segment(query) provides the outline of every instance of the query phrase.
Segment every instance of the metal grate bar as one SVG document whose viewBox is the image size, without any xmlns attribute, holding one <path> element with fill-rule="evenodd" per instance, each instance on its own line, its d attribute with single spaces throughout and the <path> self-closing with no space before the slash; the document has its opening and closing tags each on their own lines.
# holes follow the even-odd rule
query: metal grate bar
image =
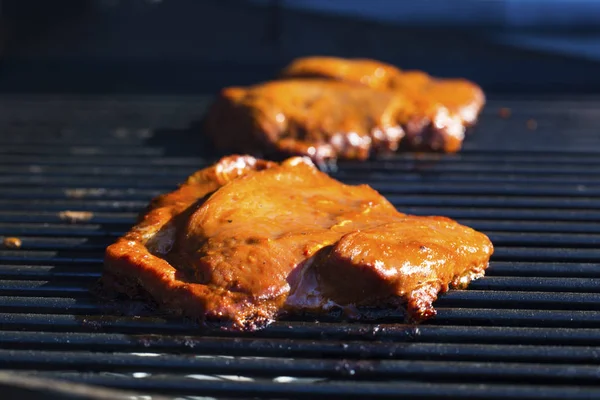
<svg viewBox="0 0 600 400">
<path fill-rule="evenodd" d="M 252 382 L 235 382 L 233 385 L 231 380 L 205 380 L 165 375 L 134 381 L 129 377 L 97 375 L 90 374 L 75 378 L 68 374 L 37 374 L 46 377 L 59 377 L 63 379 L 73 379 L 87 383 L 110 386 L 127 389 L 168 392 L 166 393 L 194 395 L 201 392 L 209 395 L 247 397 L 299 398 L 320 397 L 343 399 L 350 398 L 361 398 L 377 396 L 379 398 L 396 398 L 406 396 L 428 399 L 451 398 L 483 399 L 512 397 L 522 399 L 587 399 L 600 394 L 596 389 L 583 388 L 574 386 L 541 386 L 525 385 L 517 386 L 494 384 L 481 385 L 448 383 L 428 383 L 407 381 L 394 383 L 339 381 L 318 382 L 318 384 L 309 385 L 305 382 L 289 382 L 283 383 L 260 380 Z"/>
<path fill-rule="evenodd" d="M 598 364 L 597 347 L 583 346 L 518 345 L 510 344 L 424 343 L 396 342 L 398 343 L 381 342 L 345 341 L 343 347 L 335 340 L 322 340 L 316 341 L 306 340 L 274 339 L 258 342 L 254 339 L 241 339 L 234 341 L 227 337 L 177 336 L 140 335 L 139 337 L 120 334 L 108 334 L 4 331 L 0 333 L 0 345 L 22 350 L 30 350 L 33 345 L 38 350 L 81 350 L 99 352 L 126 352 L 145 353 L 150 346 L 157 353 L 170 352 L 176 347 L 183 354 L 227 355 L 231 356 L 248 357 L 256 356 L 267 357 L 321 358 L 334 359 L 363 359 L 366 352 L 375 358 L 411 360 L 472 361 L 484 357 L 491 362 L 564 363 Z"/>
<path fill-rule="evenodd" d="M 250 374 L 257 377 L 267 377 L 279 374 L 283 376 L 312 377 L 318 376 L 330 379 L 343 378 L 388 380 L 400 377 L 410 380 L 421 377 L 431 382 L 453 381 L 463 379 L 473 382 L 502 382 L 543 383 L 564 384 L 568 382 L 575 384 L 593 384 L 597 377 L 597 367 L 592 365 L 575 365 L 516 363 L 502 363 L 459 361 L 379 360 L 375 362 L 363 360 L 339 360 L 298 358 L 294 359 L 263 357 L 259 359 L 238 358 L 233 364 L 228 357 L 197 356 L 164 354 L 157 356 L 150 356 L 143 353 L 119 353 L 63 352 L 16 350 L 0 350 L 0 360 L 11 360 L 0 365 L 14 369 L 22 368 L 51 369 L 69 368 L 87 372 L 92 371 L 133 372 L 141 370 L 153 372 L 165 370 L 193 374 L 242 375 Z"/>
</svg>

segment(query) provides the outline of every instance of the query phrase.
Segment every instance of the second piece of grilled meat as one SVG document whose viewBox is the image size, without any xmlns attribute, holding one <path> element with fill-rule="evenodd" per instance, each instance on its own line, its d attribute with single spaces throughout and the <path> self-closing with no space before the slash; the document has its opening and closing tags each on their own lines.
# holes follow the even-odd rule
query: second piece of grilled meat
<svg viewBox="0 0 600 400">
<path fill-rule="evenodd" d="M 348 82 L 358 83 L 376 89 L 397 91 L 414 99 L 421 98 L 425 101 L 438 103 L 448 109 L 450 113 L 458 115 L 466 126 L 473 125 L 485 103 L 485 97 L 481 87 L 463 78 L 445 79 L 434 78 L 422 71 L 405 71 L 385 63 L 368 59 L 347 59 L 335 57 L 314 56 L 296 59 L 282 71 L 281 78 L 288 79 L 294 79 L 303 77 L 318 78 L 324 78 Z"/>
<path fill-rule="evenodd" d="M 396 151 L 401 146 L 416 150 L 431 150 L 453 152 L 460 150 L 464 136 L 464 125 L 459 115 L 452 113 L 438 102 L 407 95 L 399 91 L 373 89 L 363 85 L 326 79 L 290 79 L 270 82 L 244 88 L 234 87 L 223 90 L 206 117 L 206 131 L 218 147 L 232 151 L 242 152 L 309 156 L 318 162 L 330 159 L 366 159 L 373 155 L 379 155 Z"/>
</svg>

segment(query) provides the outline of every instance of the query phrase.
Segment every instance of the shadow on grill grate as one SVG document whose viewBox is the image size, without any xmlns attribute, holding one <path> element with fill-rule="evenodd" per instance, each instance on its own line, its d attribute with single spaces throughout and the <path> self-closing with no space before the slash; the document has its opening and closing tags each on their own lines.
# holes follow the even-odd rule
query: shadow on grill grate
<svg viewBox="0 0 600 400">
<path fill-rule="evenodd" d="M 469 290 L 449 292 L 437 302 L 439 316 L 420 326 L 406 325 L 392 315 L 372 323 L 344 323 L 328 319 L 279 321 L 265 330 L 248 335 L 200 329 L 184 321 L 175 321 L 151 314 L 140 304 L 99 304 L 88 292 L 101 273 L 103 249 L 132 224 L 136 215 L 152 196 L 173 188 L 189 174 L 213 161 L 196 149 L 203 144 L 182 129 L 206 104 L 206 99 L 95 99 L 81 100 L 34 98 L 27 100 L 0 99 L 0 186 L 0 238 L 19 237 L 20 249 L 0 248 L 0 368 L 33 377 L 53 378 L 131 390 L 141 395 L 158 394 L 181 398 L 188 396 L 304 398 L 397 398 L 405 395 L 415 398 L 600 398 L 600 137 L 595 128 L 600 122 L 598 101 L 491 101 L 474 135 L 469 137 L 462 153 L 455 155 L 399 155 L 390 159 L 359 164 L 342 162 L 335 178 L 352 183 L 367 182 L 379 190 L 403 211 L 421 215 L 444 214 L 489 234 L 497 249 L 486 277 L 471 284 Z M 499 106 L 511 107 L 513 115 L 507 121 L 496 116 Z M 159 133 L 149 128 L 168 126 L 180 129 Z M 526 122 L 533 118 L 538 122 L 535 131 Z M 74 219 L 66 211 L 84 212 Z M 128 114 L 127 125 L 117 118 Z M 58 101 L 60 112 L 51 113 Z"/>
</svg>

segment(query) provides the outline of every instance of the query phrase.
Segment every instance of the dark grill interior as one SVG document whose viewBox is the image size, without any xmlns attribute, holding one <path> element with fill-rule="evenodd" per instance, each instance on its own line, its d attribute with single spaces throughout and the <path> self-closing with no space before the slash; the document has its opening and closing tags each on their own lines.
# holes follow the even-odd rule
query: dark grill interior
<svg viewBox="0 0 600 400">
<path fill-rule="evenodd" d="M 497 248 L 486 277 L 471 284 L 468 291 L 451 291 L 437 302 L 438 318 L 420 326 L 406 325 L 392 315 L 374 322 L 344 323 L 332 319 L 279 321 L 265 330 L 250 334 L 232 334 L 215 329 L 203 331 L 189 322 L 154 316 L 141 304 L 100 304 L 88 292 L 100 275 L 104 247 L 131 226 L 137 213 L 151 197 L 173 188 L 188 175 L 216 158 L 203 156 L 202 141 L 182 129 L 205 108 L 208 98 L 135 98 L 13 97 L 0 99 L 0 236 L 21 238 L 21 249 L 0 249 L 0 368 L 38 377 L 54 378 L 131 390 L 142 395 L 157 393 L 179 398 L 188 396 L 306 398 L 451 398 L 591 398 L 600 396 L 600 173 L 600 103 L 592 100 L 491 100 L 474 135 L 469 137 L 462 153 L 448 156 L 403 154 L 389 160 L 364 163 L 340 163 L 336 177 L 350 183 L 369 182 L 406 213 L 446 215 L 487 233 Z M 86 220 L 70 221 L 64 211 L 87 211 Z M 513 114 L 507 119 L 499 118 L 499 107 L 509 107 Z"/>
</svg>

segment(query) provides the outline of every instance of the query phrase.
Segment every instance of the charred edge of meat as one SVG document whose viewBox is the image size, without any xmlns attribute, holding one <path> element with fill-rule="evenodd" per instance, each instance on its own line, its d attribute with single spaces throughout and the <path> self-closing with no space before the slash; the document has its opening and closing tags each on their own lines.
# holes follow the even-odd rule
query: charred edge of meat
<svg viewBox="0 0 600 400">
<path fill-rule="evenodd" d="M 113 314 L 117 313 L 122 316 L 135 317 L 142 315 L 157 317 L 163 317 L 169 319 L 180 318 L 201 328 L 209 330 L 254 331 L 266 327 L 273 321 L 258 318 L 247 322 L 241 326 L 235 322 L 225 318 L 219 318 L 209 315 L 192 315 L 179 308 L 158 303 L 152 295 L 133 278 L 105 272 L 92 288 L 91 293 L 99 299 L 106 302 L 103 309 Z"/>
</svg>

